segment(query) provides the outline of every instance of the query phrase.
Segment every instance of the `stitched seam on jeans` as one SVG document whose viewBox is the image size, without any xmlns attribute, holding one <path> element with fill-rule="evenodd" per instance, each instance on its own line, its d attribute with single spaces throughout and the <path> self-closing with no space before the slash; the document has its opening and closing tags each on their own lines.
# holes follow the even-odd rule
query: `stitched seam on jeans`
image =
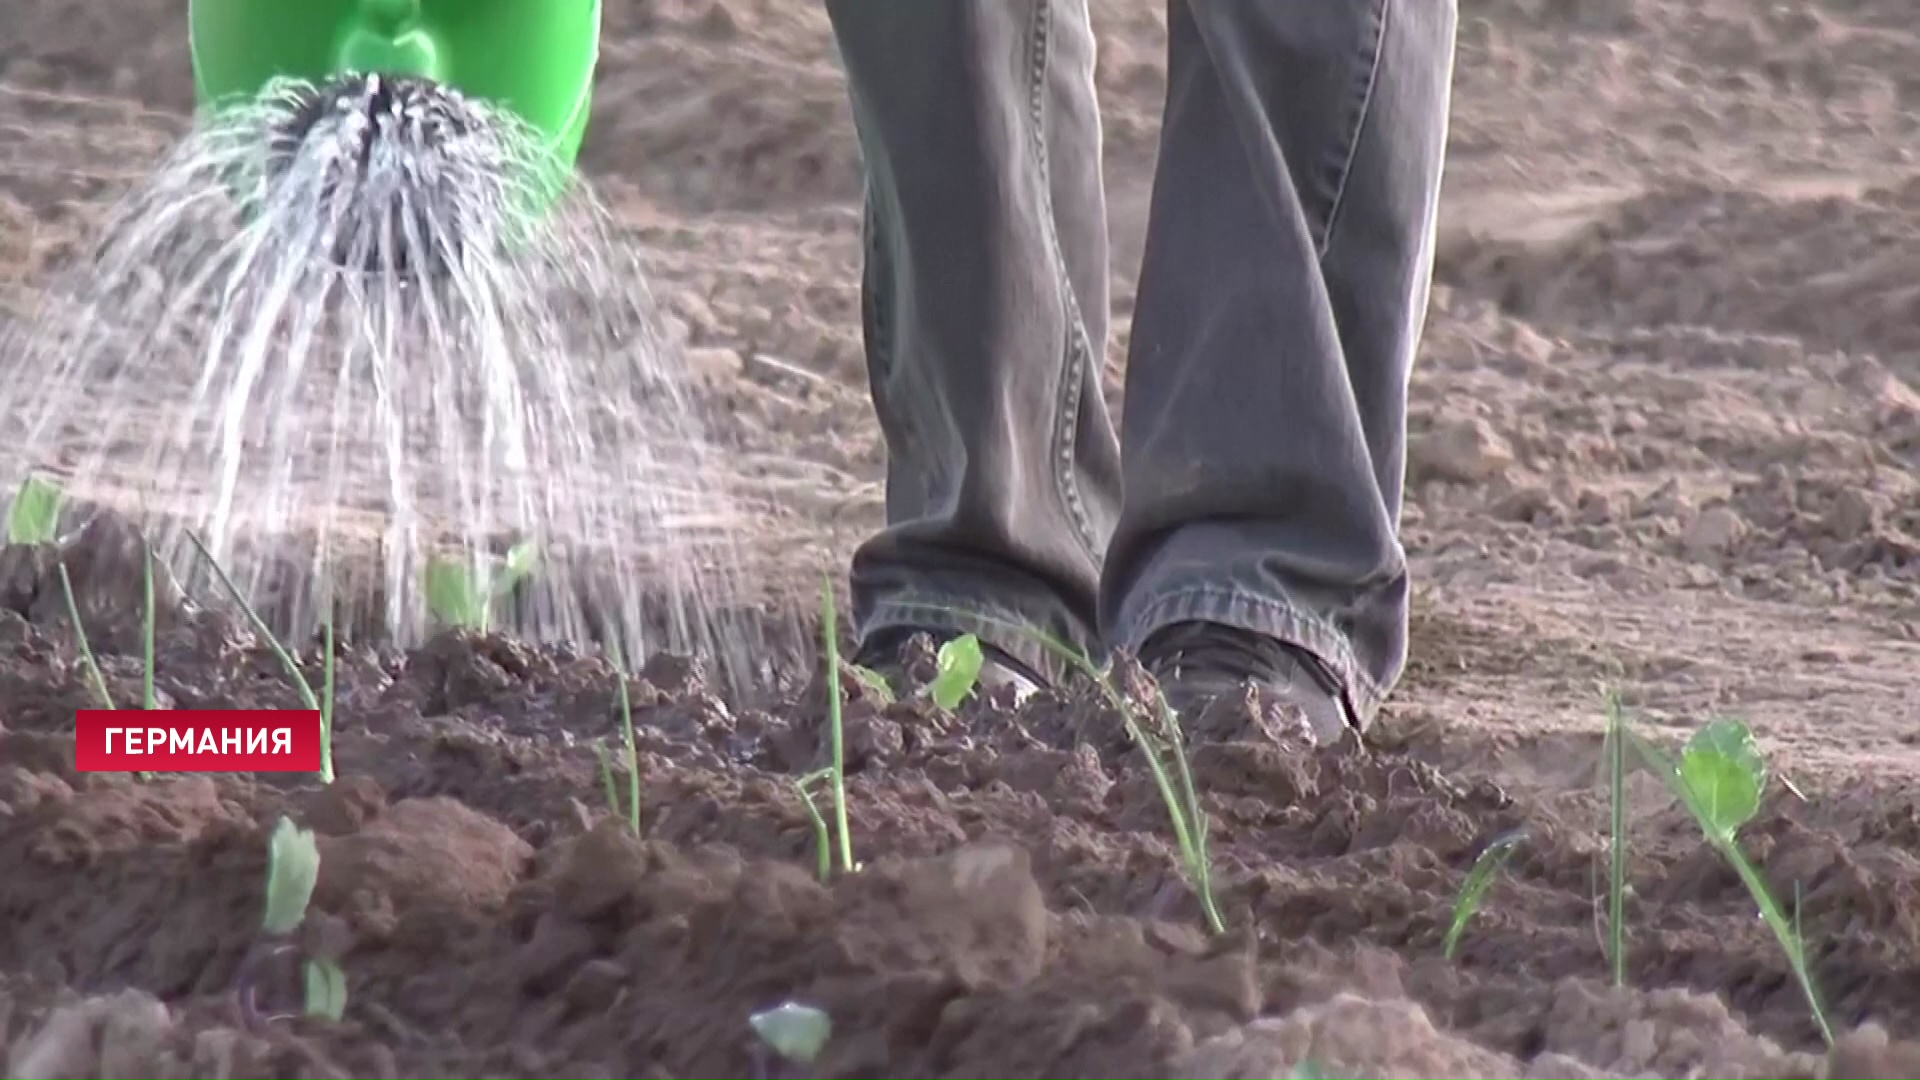
<svg viewBox="0 0 1920 1080">
<path fill-rule="evenodd" d="M 1029 29 L 1029 134 L 1040 172 L 1041 223 L 1067 325 L 1060 385 L 1056 392 L 1049 440 L 1050 462 L 1055 480 L 1082 549 L 1098 563 L 1101 556 L 1078 484 L 1073 458 L 1074 434 L 1078 429 L 1090 344 L 1084 338 L 1084 323 L 1060 244 L 1054 218 L 1050 162 L 1046 137 L 1046 80 L 1051 61 L 1052 0 L 1038 0 Z"/>
<path fill-rule="evenodd" d="M 1376 0 L 1370 37 L 1362 49 L 1362 57 L 1366 60 L 1364 76 L 1358 80 L 1357 106 L 1344 151 L 1335 170 L 1331 198 L 1316 241 L 1316 256 L 1324 259 L 1331 244 L 1333 235 L 1345 203 L 1345 197 L 1352 172 L 1372 110 L 1372 104 L 1387 32 L 1386 27 L 1392 0 Z"/>
<path fill-rule="evenodd" d="M 917 454 L 918 433 L 922 425 L 910 403 L 921 395 L 899 393 L 894 381 L 899 377 L 894 346 L 893 304 L 895 299 L 894 262 L 884 227 L 889 211 L 879 203 L 885 196 L 869 176 L 865 185 L 865 268 L 867 300 L 865 313 L 872 339 L 868 346 L 869 362 L 874 369 L 869 378 L 876 396 L 883 396 L 895 421 L 897 437 L 888 455 L 911 463 L 920 500 L 936 479 L 930 474 L 936 467 Z"/>
</svg>

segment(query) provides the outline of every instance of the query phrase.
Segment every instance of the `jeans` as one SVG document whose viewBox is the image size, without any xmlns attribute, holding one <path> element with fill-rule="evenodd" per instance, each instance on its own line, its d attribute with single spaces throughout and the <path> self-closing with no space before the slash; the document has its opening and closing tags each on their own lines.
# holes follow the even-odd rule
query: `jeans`
<svg viewBox="0 0 1920 1080">
<path fill-rule="evenodd" d="M 1317 659 L 1363 726 L 1405 667 L 1409 581 L 1398 530 L 1404 480 L 1407 387 L 1426 309 L 1451 91 L 1457 0 L 1168 0 L 1168 88 L 1117 437 L 1101 388 L 1109 325 L 1109 250 L 1088 0 L 830 0 L 828 8 L 847 78 L 867 178 L 863 326 L 872 396 L 888 449 L 885 528 L 856 551 L 852 571 L 855 630 L 863 636 L 903 627 L 973 633 L 1045 675 L 1061 673 L 1032 630 L 1091 652 L 1138 648 L 1157 628 L 1198 619 L 1277 637 Z"/>
</svg>

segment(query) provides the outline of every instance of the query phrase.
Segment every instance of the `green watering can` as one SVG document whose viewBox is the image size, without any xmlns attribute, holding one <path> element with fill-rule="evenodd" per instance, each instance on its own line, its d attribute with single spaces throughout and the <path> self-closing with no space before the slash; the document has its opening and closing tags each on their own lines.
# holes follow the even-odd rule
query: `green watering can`
<svg viewBox="0 0 1920 1080">
<path fill-rule="evenodd" d="M 275 77 L 292 77 L 323 84 L 333 78 L 375 74 L 421 78 L 510 109 L 546 137 L 556 170 L 571 172 L 587 127 L 600 33 L 602 0 L 189 0 L 192 61 L 198 98 L 204 107 L 253 98 Z"/>
</svg>

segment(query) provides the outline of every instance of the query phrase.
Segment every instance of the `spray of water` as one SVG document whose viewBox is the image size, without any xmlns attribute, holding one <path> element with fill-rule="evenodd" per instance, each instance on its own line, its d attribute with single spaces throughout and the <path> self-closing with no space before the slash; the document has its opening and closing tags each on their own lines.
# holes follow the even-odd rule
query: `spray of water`
<svg viewBox="0 0 1920 1080">
<path fill-rule="evenodd" d="M 742 662 L 755 646 L 713 617 L 734 586 L 737 513 L 674 350 L 663 345 L 640 264 L 590 192 L 570 178 L 556 191 L 537 137 L 510 116 L 431 84 L 365 77 L 319 86 L 277 83 L 251 104 L 207 116 L 113 212 L 93 257 L 64 278 L 8 350 L 8 378 L 0 383 L 0 441 L 19 454 L 14 466 L 52 471 L 76 494 L 137 516 L 177 577 L 203 581 L 186 531 L 199 534 L 278 629 L 304 636 L 332 609 L 337 623 L 410 645 L 432 629 L 422 582 L 430 558 L 463 559 L 478 581 L 511 545 L 532 541 L 539 569 L 501 610 L 500 627 L 540 639 L 617 640 L 631 655 L 662 646 Z"/>
</svg>

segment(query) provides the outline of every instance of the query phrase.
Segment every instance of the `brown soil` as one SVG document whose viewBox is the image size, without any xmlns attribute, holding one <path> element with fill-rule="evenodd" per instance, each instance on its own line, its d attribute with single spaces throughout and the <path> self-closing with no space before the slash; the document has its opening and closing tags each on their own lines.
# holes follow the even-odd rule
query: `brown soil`
<svg viewBox="0 0 1920 1080">
<path fill-rule="evenodd" d="M 1230 935 L 1209 941 L 1176 871 L 1164 810 L 1111 712 L 1073 695 L 1013 707 L 850 704 L 852 831 L 865 869 L 818 885 L 807 818 L 789 782 L 819 762 L 824 694 L 808 686 L 754 701 L 713 693 L 697 663 L 656 657 L 633 683 L 645 786 L 644 838 L 628 837 L 604 808 L 592 746 L 613 734 L 613 674 L 600 660 L 503 641 L 444 638 L 407 656 L 343 649 L 337 784 L 237 777 L 85 778 L 71 771 L 71 710 L 87 701 L 68 626 L 29 559 L 0 574 L 0 1055 L 9 1076 L 602 1076 L 791 1075 L 756 1050 L 747 1015 L 790 998 L 828 1009 L 836 1025 L 821 1076 L 1288 1076 L 1305 1060 L 1334 1076 L 1913 1076 L 1920 1026 L 1920 718 L 1911 689 L 1920 666 L 1920 298 L 1913 247 L 1920 230 L 1920 46 L 1906 0 L 1464 0 L 1457 115 L 1430 343 L 1416 379 L 1408 539 L 1419 587 L 1413 665 L 1371 752 L 1303 752 L 1238 723 L 1195 754 Z M 586 163 L 638 242 L 767 509 L 755 536 L 789 574 L 831 568 L 878 518 L 879 439 L 864 402 L 858 349 L 856 155 L 823 17 L 812 6 L 768 0 L 635 0 L 610 6 L 605 74 Z M 0 43 L 0 310 L 23 307 L 109 199 L 180 129 L 190 95 L 179 3 L 10 1 Z M 1652 735 L 1675 739 L 1710 714 L 1743 716 L 1805 799 L 1777 790 L 1742 839 L 1779 895 L 1799 894 L 1811 962 L 1843 1044 L 1827 1055 L 1784 961 L 1736 880 L 1646 776 L 1635 777 L 1628 989 L 1612 988 L 1603 949 L 1606 805 L 1599 785 L 1601 686 L 1624 687 Z M 1129 310 L 1163 72 L 1159 4 L 1098 3 L 1120 313 Z M 303 948 L 337 956 L 351 983 L 346 1021 L 266 1020 L 238 1000 L 287 1001 L 291 966 L 256 942 L 267 833 L 284 813 L 322 833 L 322 879 Z M 293 703 L 273 659 L 221 612 L 175 606 L 164 621 L 157 681 L 171 702 L 218 707 Z M 1524 825 L 1529 835 L 1450 962 L 1440 948 L 1466 868 L 1490 839 Z M 140 667 L 124 594 L 91 600 L 88 616 L 117 697 L 136 699 Z"/>
</svg>

